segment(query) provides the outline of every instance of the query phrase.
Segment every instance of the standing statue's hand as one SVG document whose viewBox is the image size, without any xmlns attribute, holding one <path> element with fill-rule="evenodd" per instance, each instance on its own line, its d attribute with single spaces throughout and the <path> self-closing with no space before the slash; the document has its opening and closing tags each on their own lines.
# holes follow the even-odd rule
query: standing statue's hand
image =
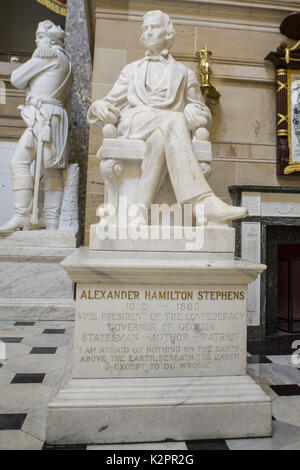
<svg viewBox="0 0 300 470">
<path fill-rule="evenodd" d="M 206 113 L 201 112 L 201 110 L 197 104 L 189 103 L 191 104 L 186 105 L 185 110 L 184 108 L 184 113 L 187 119 L 188 123 L 190 129 L 193 130 L 200 128 L 207 128 L 208 124 L 208 120 L 205 114 Z"/>
<path fill-rule="evenodd" d="M 105 124 L 116 124 L 119 118 L 120 114 L 120 110 L 111 104 L 101 100 L 97 100 L 99 101 L 94 102 L 92 106 L 92 110 L 93 112 L 98 118 L 101 121 Z"/>
</svg>

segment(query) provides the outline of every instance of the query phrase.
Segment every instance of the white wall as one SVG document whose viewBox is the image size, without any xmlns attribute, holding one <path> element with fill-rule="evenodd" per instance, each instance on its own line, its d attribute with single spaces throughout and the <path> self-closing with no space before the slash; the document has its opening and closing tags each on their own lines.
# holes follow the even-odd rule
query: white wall
<svg viewBox="0 0 300 470">
<path fill-rule="evenodd" d="M 11 187 L 11 180 L 10 163 L 12 155 L 17 144 L 17 142 L 0 141 L 0 225 L 6 222 L 14 213 L 13 195 Z"/>
</svg>

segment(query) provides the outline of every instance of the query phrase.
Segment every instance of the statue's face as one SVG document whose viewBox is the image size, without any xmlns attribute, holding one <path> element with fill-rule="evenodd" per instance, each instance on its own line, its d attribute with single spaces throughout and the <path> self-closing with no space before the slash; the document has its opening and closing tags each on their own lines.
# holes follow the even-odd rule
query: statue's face
<svg viewBox="0 0 300 470">
<path fill-rule="evenodd" d="M 51 47 L 52 43 L 51 38 L 47 35 L 44 33 L 39 32 L 36 36 L 36 44 L 38 48 L 43 48 L 41 47 L 47 48 Z"/>
<path fill-rule="evenodd" d="M 158 53 L 162 51 L 166 46 L 167 26 L 158 15 L 151 15 L 145 19 L 142 28 L 142 42 L 146 50 L 149 50 Z"/>
</svg>

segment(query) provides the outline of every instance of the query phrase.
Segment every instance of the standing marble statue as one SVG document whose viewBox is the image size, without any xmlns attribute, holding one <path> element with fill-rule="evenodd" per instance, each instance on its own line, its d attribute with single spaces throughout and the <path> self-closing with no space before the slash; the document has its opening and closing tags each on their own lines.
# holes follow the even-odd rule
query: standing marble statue
<svg viewBox="0 0 300 470">
<path fill-rule="evenodd" d="M 195 133 L 199 136 L 208 134 L 211 118 L 211 114 L 203 99 L 195 73 L 177 61 L 168 53 L 175 40 L 175 32 L 171 19 L 162 11 L 151 11 L 144 16 L 143 21 L 141 41 L 145 48 L 145 57 L 135 62 L 125 66 L 109 94 L 104 98 L 93 102 L 88 113 L 88 119 L 91 124 L 113 124 L 117 126 L 117 138 L 138 139 L 146 141 L 146 150 L 140 177 L 134 197 L 134 202 L 137 209 L 129 219 L 129 223 L 146 223 L 144 207 L 149 208 L 168 171 L 178 204 L 193 203 L 194 210 L 199 203 L 204 205 L 205 222 L 209 225 L 228 225 L 230 221 L 247 216 L 247 209 L 230 206 L 214 195 L 203 174 L 192 146 L 191 134 Z"/>
<path fill-rule="evenodd" d="M 64 30 L 47 20 L 39 23 L 36 33 L 36 43 L 37 47 L 33 54 L 32 58 L 15 70 L 11 76 L 11 82 L 13 86 L 26 91 L 26 105 L 20 107 L 22 117 L 26 123 L 27 128 L 18 143 L 11 161 L 12 181 L 16 214 L 4 225 L 0 227 L 0 232 L 13 231 L 19 229 L 28 230 L 30 226 L 52 230 L 57 230 L 63 193 L 63 177 L 62 170 L 66 167 L 67 159 L 68 116 L 64 104 L 70 92 L 72 78 L 71 63 L 64 49 Z M 40 220 L 38 216 L 38 196 L 40 179 L 43 175 L 44 185 L 44 205 Z M 35 159 L 35 174 L 33 179 L 30 170 L 31 164 Z"/>
</svg>

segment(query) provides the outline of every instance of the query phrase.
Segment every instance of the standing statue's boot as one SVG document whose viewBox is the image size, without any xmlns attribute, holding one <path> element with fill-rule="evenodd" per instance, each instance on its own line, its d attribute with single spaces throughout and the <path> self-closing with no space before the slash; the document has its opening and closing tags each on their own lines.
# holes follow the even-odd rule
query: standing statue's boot
<svg viewBox="0 0 300 470">
<path fill-rule="evenodd" d="M 42 212 L 42 216 L 39 222 L 44 225 L 46 229 L 50 231 L 54 231 L 58 230 L 60 213 L 62 201 L 63 193 L 63 186 L 62 171 L 60 170 L 54 171 L 56 170 L 52 170 L 53 174 L 49 178 L 48 174 L 44 176 L 44 206 Z"/>
<path fill-rule="evenodd" d="M 193 211 L 197 221 L 197 225 L 206 225 L 229 226 L 232 221 L 237 219 L 244 218 L 248 216 L 248 209 L 243 207 L 238 207 L 229 205 L 224 202 L 218 197 L 211 193 L 204 197 L 197 199 L 194 203 Z"/>
<path fill-rule="evenodd" d="M 12 232 L 19 229 L 29 230 L 30 226 L 30 220 L 32 207 L 33 187 L 33 180 L 32 176 L 18 176 L 12 178 L 12 187 L 14 195 L 15 207 L 16 214 L 5 224 L 0 227 L 0 233 L 7 232 Z"/>
</svg>

